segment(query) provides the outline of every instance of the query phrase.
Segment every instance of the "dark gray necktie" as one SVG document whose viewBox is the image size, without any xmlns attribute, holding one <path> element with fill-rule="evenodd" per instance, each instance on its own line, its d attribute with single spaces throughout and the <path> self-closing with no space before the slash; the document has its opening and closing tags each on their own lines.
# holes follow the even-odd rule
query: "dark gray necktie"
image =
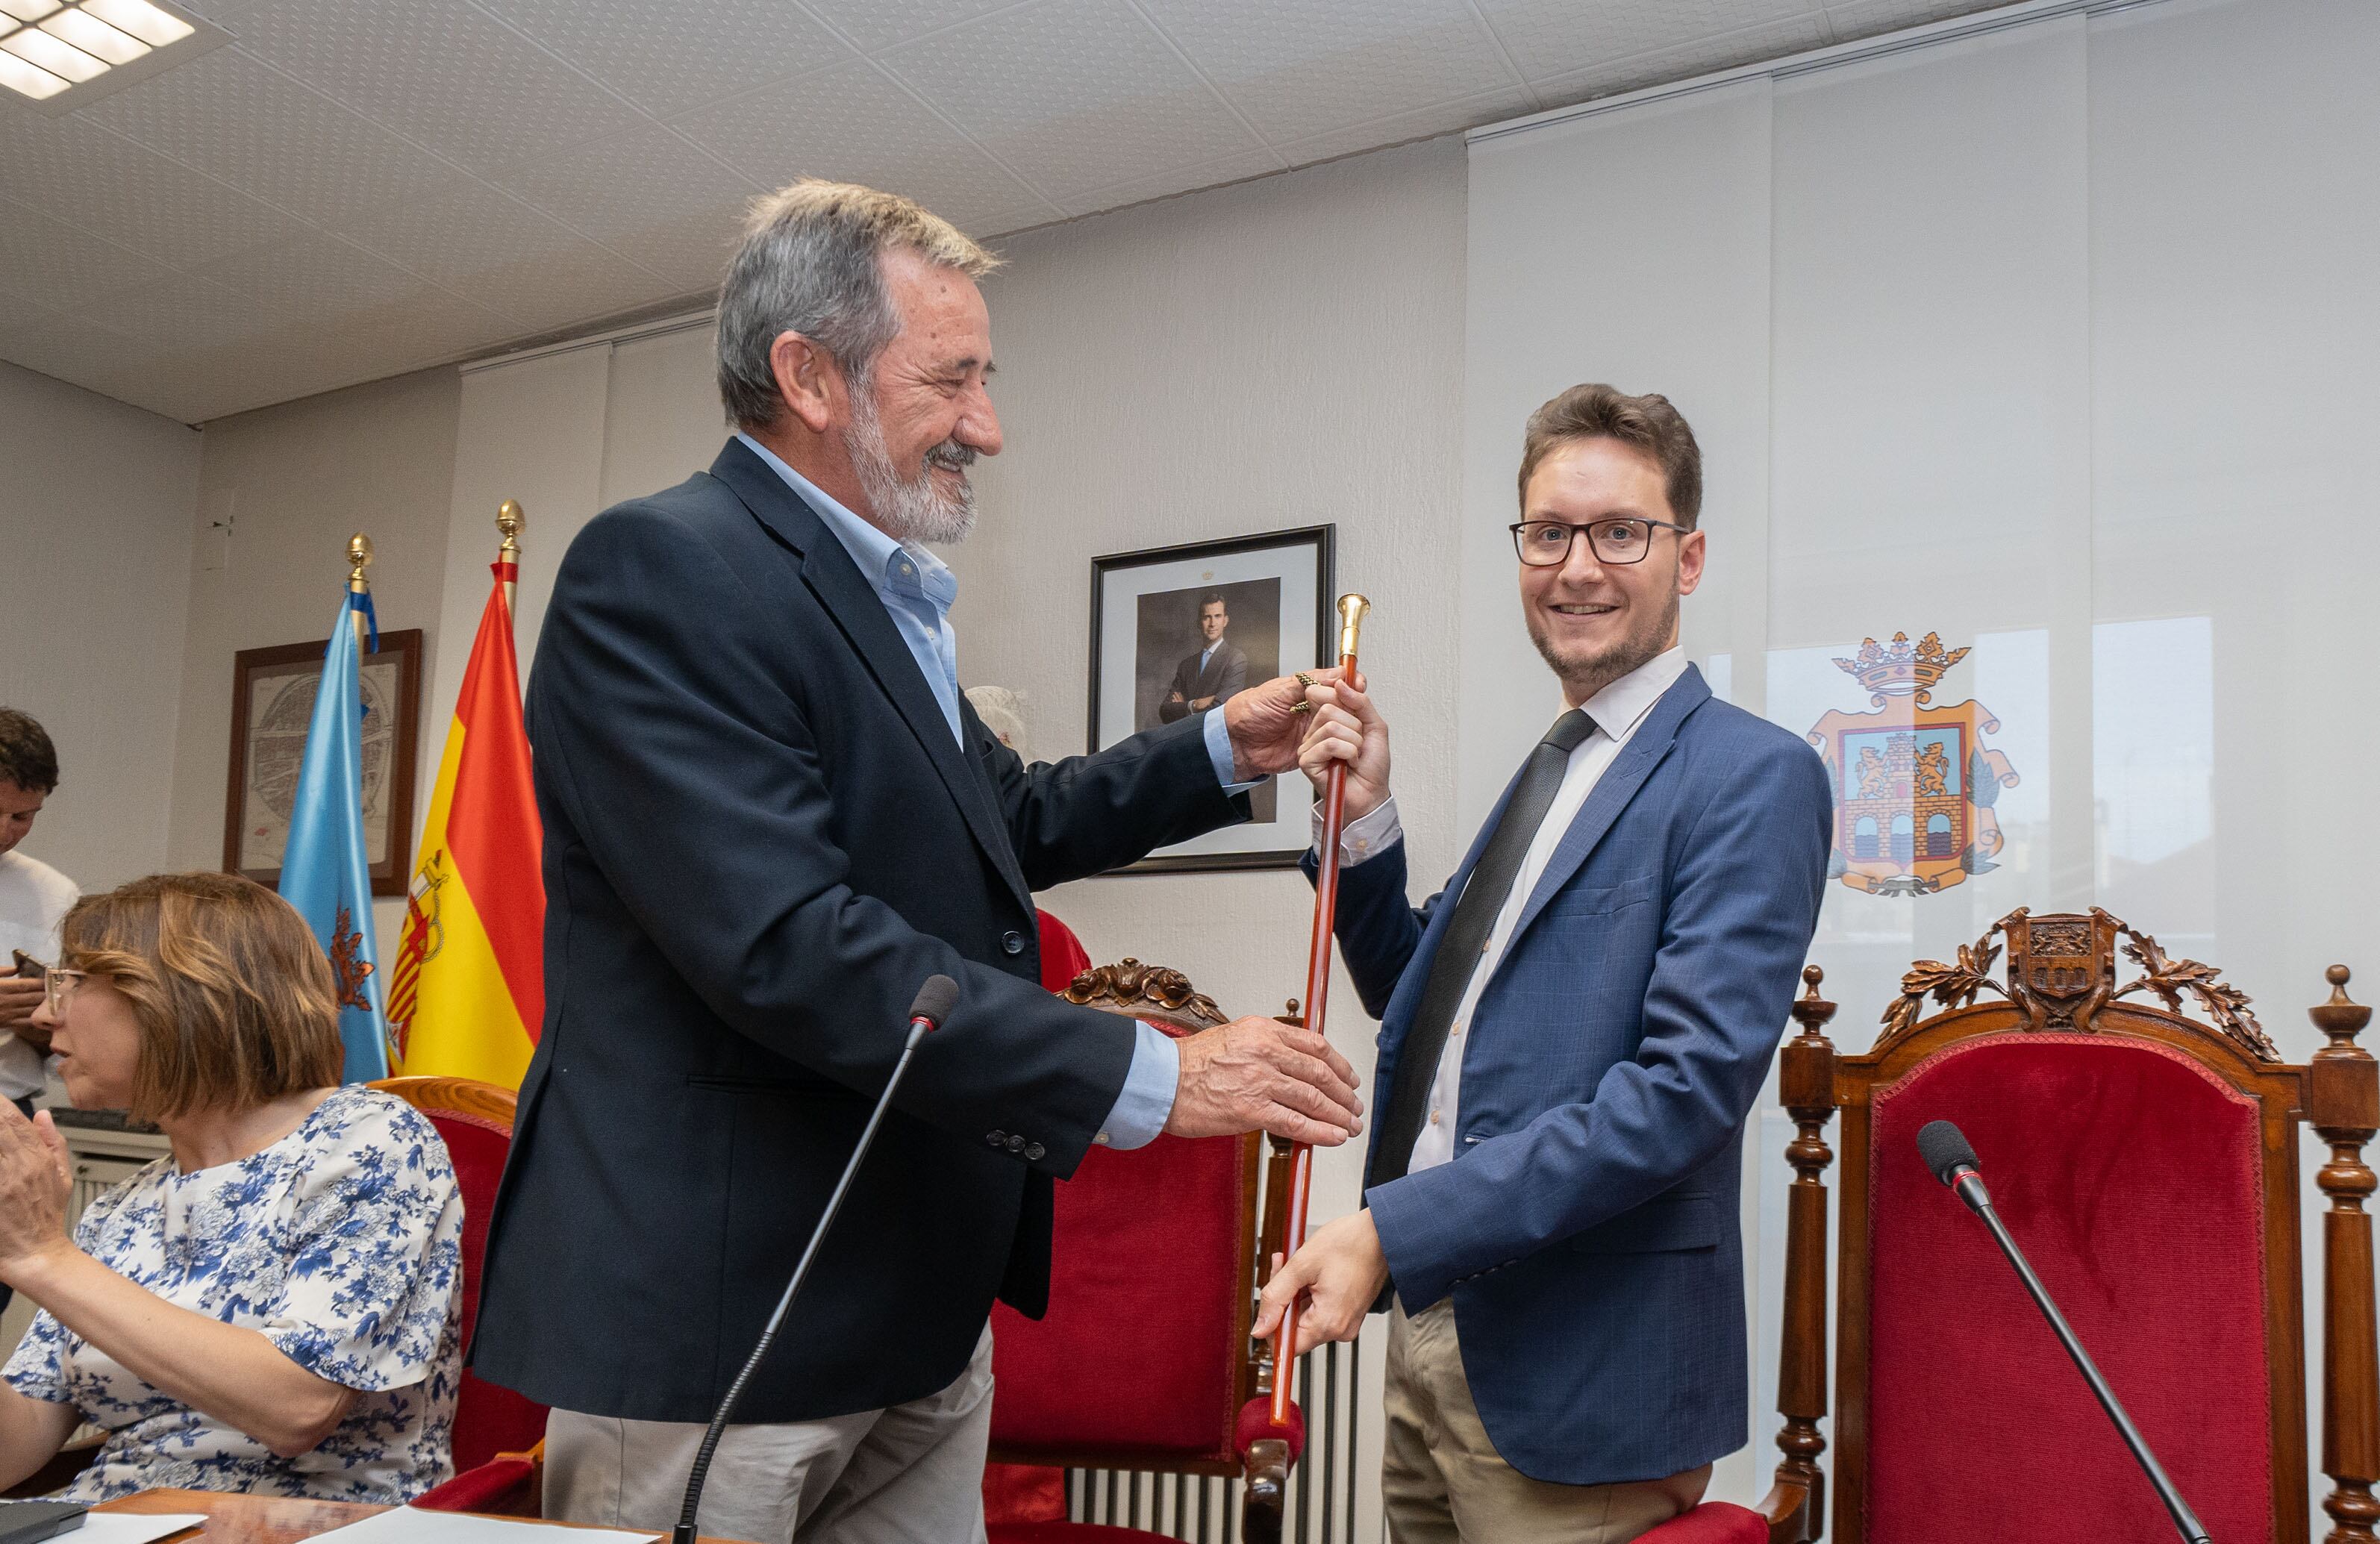
<svg viewBox="0 0 2380 1544">
<path fill-rule="evenodd" d="M 1431 1087 L 1458 1007 L 1532 843 L 1566 775 L 1572 751 L 1597 728 L 1584 710 L 1572 709 L 1560 717 L 1530 754 L 1517 785 L 1459 898 L 1436 954 L 1412 1025 L 1403 1041 L 1366 1187 L 1404 1176 L 1426 1116 Z"/>
</svg>

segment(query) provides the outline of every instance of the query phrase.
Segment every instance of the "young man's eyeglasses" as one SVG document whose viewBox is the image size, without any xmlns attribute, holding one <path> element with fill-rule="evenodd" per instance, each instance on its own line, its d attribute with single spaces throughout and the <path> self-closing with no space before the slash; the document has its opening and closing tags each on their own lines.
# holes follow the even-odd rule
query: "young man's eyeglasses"
<svg viewBox="0 0 2380 1544">
<path fill-rule="evenodd" d="M 1604 565 L 1623 565 L 1641 562 L 1651 546 L 1653 531 L 1658 529 L 1686 534 L 1690 529 L 1680 524 L 1632 517 L 1615 517 L 1577 525 L 1553 521 L 1522 521 L 1510 527 L 1520 561 L 1529 566 L 1559 566 L 1567 561 L 1576 537 L 1585 535 L 1596 559 Z"/>
<path fill-rule="evenodd" d="M 44 971 L 45 1001 L 49 1013 L 55 1017 L 63 1015 L 75 992 L 87 979 L 88 973 L 79 970 L 53 967 Z"/>
</svg>

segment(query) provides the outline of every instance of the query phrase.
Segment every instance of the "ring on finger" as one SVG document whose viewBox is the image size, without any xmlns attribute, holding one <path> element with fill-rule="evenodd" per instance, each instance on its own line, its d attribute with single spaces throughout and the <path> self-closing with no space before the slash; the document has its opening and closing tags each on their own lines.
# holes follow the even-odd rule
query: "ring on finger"
<svg viewBox="0 0 2380 1544">
<path fill-rule="evenodd" d="M 1314 676 L 1304 671 L 1294 673 L 1294 678 L 1302 687 L 1310 687 L 1318 684 Z"/>
</svg>

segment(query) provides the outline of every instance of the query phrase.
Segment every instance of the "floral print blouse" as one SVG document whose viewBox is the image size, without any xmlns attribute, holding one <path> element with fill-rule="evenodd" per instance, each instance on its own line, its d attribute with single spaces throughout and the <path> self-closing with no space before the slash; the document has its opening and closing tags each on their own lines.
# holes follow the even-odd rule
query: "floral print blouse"
<svg viewBox="0 0 2380 1544">
<path fill-rule="evenodd" d="M 293 1460 L 145 1383 L 42 1311 L 0 1375 L 24 1396 L 70 1405 L 107 1434 L 98 1460 L 60 1495 L 91 1502 L 164 1487 L 395 1504 L 415 1497 L 451 1476 L 450 1440 L 459 1368 L 461 1199 L 444 1144 L 428 1121 L 396 1097 L 350 1085 L 333 1091 L 291 1134 L 245 1160 L 183 1173 L 169 1156 L 151 1164 L 91 1202 L 74 1229 L 77 1246 L 120 1274 L 176 1306 L 261 1332 L 291 1359 L 325 1380 L 359 1392 L 346 1418 L 318 1447 Z"/>
</svg>

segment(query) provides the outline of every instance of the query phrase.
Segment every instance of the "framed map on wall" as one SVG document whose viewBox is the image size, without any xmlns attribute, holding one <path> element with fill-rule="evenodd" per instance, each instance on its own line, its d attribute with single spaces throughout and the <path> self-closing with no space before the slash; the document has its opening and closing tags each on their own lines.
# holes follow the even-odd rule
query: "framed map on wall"
<svg viewBox="0 0 2380 1544">
<path fill-rule="evenodd" d="M 242 650 L 236 657 L 223 868 L 277 887 L 305 745 L 328 640 L 303 643 Z M 422 632 L 419 628 L 380 633 L 378 649 L 361 655 L 363 802 L 367 852 L 374 895 L 401 896 L 407 893 L 419 706 Z"/>
</svg>

